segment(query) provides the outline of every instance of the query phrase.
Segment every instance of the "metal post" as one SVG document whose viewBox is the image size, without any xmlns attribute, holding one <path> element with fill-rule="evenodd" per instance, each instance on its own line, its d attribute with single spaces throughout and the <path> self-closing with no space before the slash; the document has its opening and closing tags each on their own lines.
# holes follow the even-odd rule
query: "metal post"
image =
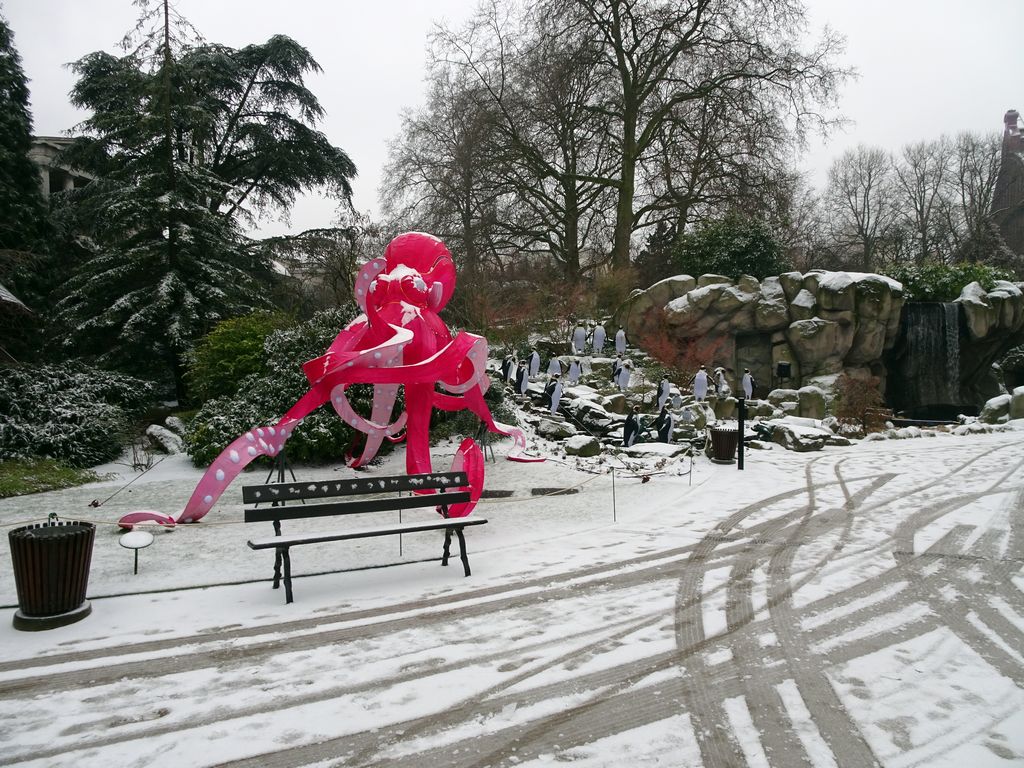
<svg viewBox="0 0 1024 768">
<path fill-rule="evenodd" d="M 738 399 L 738 436 L 737 459 L 737 466 L 738 470 L 744 470 L 744 447 L 745 415 L 746 405 L 744 396 Z"/>
<path fill-rule="evenodd" d="M 399 537 L 400 552 L 399 550 L 400 557 L 403 556 L 403 536 L 400 532 Z M 402 523 L 402 511 L 401 507 L 398 511 L 399 520 L 400 526 Z M 400 499 L 402 496 L 402 492 L 401 491 L 397 492 Z"/>
<path fill-rule="evenodd" d="M 137 547 L 134 551 L 134 575 L 137 575 L 138 571 L 138 567 L 139 551 Z"/>
<path fill-rule="evenodd" d="M 617 521 L 616 497 L 615 482 L 615 470 L 614 465 L 611 469 L 612 488 L 613 504 L 613 522 Z"/>
</svg>

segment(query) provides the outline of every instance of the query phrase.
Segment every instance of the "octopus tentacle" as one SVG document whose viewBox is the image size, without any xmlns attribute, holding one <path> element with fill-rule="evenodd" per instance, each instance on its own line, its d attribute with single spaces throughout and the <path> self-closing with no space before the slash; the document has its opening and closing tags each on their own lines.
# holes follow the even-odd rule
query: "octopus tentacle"
<svg viewBox="0 0 1024 768">
<path fill-rule="evenodd" d="M 355 300 L 363 313 L 340 331 L 324 354 L 301 365 L 311 387 L 273 426 L 258 427 L 238 437 L 212 462 L 177 520 L 155 511 L 136 511 L 120 519 L 123 527 L 148 520 L 167 525 L 198 521 L 206 514 L 235 477 L 256 457 L 279 455 L 293 429 L 313 410 L 328 401 L 348 424 L 368 436 L 366 444 L 354 467 L 365 463 L 375 455 L 384 439 L 407 442 L 406 465 L 408 473 L 431 472 L 429 425 L 432 408 L 455 410 L 468 408 L 483 420 L 489 430 L 513 437 L 516 451 L 526 446 L 520 429 L 495 422 L 482 396 L 491 384 L 486 374 L 487 341 L 482 337 L 462 331 L 453 336 L 438 314 L 453 294 L 456 271 L 449 251 L 438 238 L 421 233 L 407 233 L 392 240 L 381 257 L 370 260 L 359 270 L 354 285 Z M 481 449 L 468 437 L 458 450 L 453 467 L 467 472 L 472 501 L 452 507 L 451 516 L 468 515 L 479 498 L 483 482 L 483 463 Z M 374 394 L 369 419 L 354 412 L 345 391 L 355 383 L 374 384 Z M 400 385 L 405 387 L 406 410 L 390 423 Z M 444 392 L 434 391 L 437 383 Z"/>
</svg>

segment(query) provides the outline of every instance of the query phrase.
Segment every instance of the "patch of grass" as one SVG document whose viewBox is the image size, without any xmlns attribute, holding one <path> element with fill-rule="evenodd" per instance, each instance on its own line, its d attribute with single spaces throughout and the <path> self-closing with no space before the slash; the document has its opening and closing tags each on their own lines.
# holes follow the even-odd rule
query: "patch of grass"
<svg viewBox="0 0 1024 768">
<path fill-rule="evenodd" d="M 104 479 L 91 470 L 72 468 L 50 459 L 37 460 L 8 460 L 0 462 L 0 498 L 5 498 L 71 487 Z"/>
</svg>

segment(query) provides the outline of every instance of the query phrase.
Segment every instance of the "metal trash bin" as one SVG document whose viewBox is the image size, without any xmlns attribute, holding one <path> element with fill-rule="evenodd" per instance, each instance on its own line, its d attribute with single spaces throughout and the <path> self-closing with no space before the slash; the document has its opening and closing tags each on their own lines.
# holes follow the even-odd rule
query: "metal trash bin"
<svg viewBox="0 0 1024 768">
<path fill-rule="evenodd" d="M 9 540 L 19 605 L 13 620 L 14 629 L 30 631 L 50 629 L 73 623 L 86 617 L 91 611 L 91 605 L 86 597 L 96 526 L 90 523 L 76 522 L 49 522 L 21 527 L 9 532 Z"/>
<path fill-rule="evenodd" d="M 716 463 L 730 464 L 734 462 L 738 445 L 739 433 L 736 428 L 730 428 L 713 427 L 709 429 L 712 452 L 711 460 Z"/>
</svg>

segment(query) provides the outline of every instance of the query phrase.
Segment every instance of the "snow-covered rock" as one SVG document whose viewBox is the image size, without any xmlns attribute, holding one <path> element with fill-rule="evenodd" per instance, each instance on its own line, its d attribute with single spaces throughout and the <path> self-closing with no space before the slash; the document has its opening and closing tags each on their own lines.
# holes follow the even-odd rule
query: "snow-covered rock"
<svg viewBox="0 0 1024 768">
<path fill-rule="evenodd" d="M 826 410 L 826 400 L 825 393 L 819 388 L 815 386 L 805 386 L 798 389 L 798 394 L 800 410 L 800 416 L 815 419 L 820 419 L 824 418 Z"/>
<path fill-rule="evenodd" d="M 1016 387 L 1012 392 L 1008 410 L 1008 416 L 1010 420 L 1024 418 L 1024 386 L 1020 387 Z"/>
<path fill-rule="evenodd" d="M 616 393 L 602 398 L 600 405 L 608 412 L 622 415 L 626 414 L 628 404 L 625 395 L 621 393 Z"/>
<path fill-rule="evenodd" d="M 181 418 L 174 416 L 168 416 L 164 422 L 164 426 L 166 427 L 179 436 L 183 436 L 187 427 Z"/>
<path fill-rule="evenodd" d="M 730 396 L 717 398 L 714 402 L 714 413 L 716 418 L 721 420 L 734 418 L 737 406 L 737 399 Z"/>
<path fill-rule="evenodd" d="M 799 398 L 798 390 L 790 389 L 777 388 L 768 393 L 768 398 L 769 403 L 775 406 L 779 406 L 785 403 L 793 403 L 798 402 Z"/>
<path fill-rule="evenodd" d="M 639 443 L 627 448 L 625 447 L 619 449 L 620 452 L 632 458 L 671 458 L 683 455 L 689 450 L 689 445 L 683 444 L 671 444 L 656 442 L 650 443 Z"/>
<path fill-rule="evenodd" d="M 1005 421 L 1010 418 L 1010 405 L 1011 395 L 1007 394 L 999 394 L 986 401 L 978 418 L 987 424 L 997 424 L 1001 421 Z"/>
<path fill-rule="evenodd" d="M 183 446 L 181 438 L 176 434 L 165 427 L 158 425 L 151 425 L 147 428 L 145 433 L 152 447 L 157 450 L 169 454 L 177 454 L 183 452 Z"/>
<path fill-rule="evenodd" d="M 563 421 L 556 421 L 551 419 L 541 418 L 538 423 L 535 429 L 537 435 L 551 439 L 561 439 L 571 437 L 576 435 L 580 432 L 571 424 Z"/>
<path fill-rule="evenodd" d="M 829 431 L 816 426 L 810 426 L 799 421 L 810 421 L 789 418 L 781 420 L 774 420 L 766 423 L 773 427 L 772 440 L 789 450 L 800 452 L 821 450 L 832 435 Z"/>
<path fill-rule="evenodd" d="M 576 435 L 566 439 L 563 444 L 567 455 L 586 457 L 597 456 L 601 451 L 601 443 L 597 438 L 587 435 Z"/>
</svg>

